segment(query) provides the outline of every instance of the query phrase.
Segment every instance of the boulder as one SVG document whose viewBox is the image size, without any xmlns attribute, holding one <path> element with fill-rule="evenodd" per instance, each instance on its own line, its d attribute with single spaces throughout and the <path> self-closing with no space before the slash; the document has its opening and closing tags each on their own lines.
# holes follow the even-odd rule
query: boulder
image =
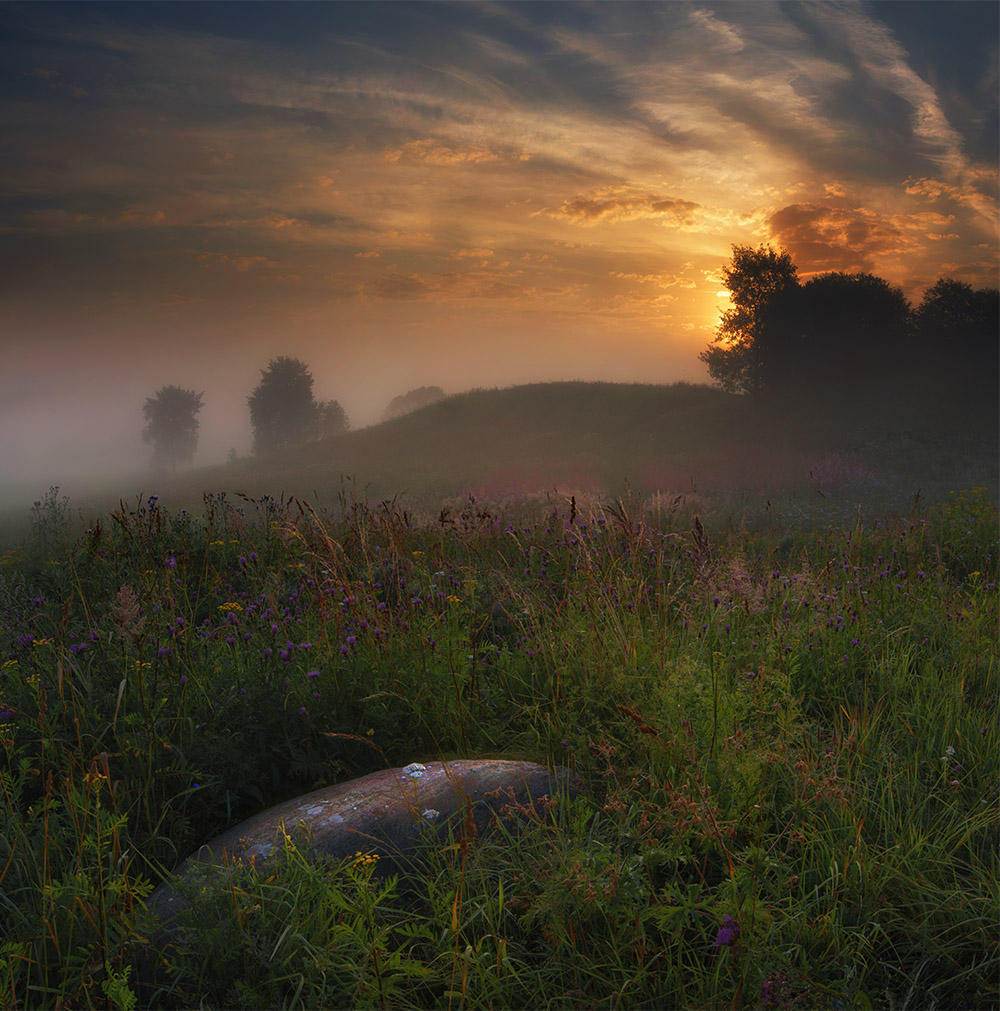
<svg viewBox="0 0 1000 1011">
<path fill-rule="evenodd" d="M 192 867 L 202 862 L 252 863 L 259 869 L 279 853 L 287 836 L 307 843 L 310 855 L 346 858 L 359 854 L 378 854 L 378 872 L 406 873 L 423 848 L 454 833 L 468 832 L 473 821 L 479 834 L 487 833 L 497 817 L 512 816 L 511 826 L 545 801 L 576 794 L 575 776 L 567 769 L 511 760 L 480 759 L 422 763 L 381 771 L 354 780 L 323 788 L 273 807 L 233 827 L 192 854 L 151 895 L 146 906 L 160 921 L 150 955 L 167 947 L 177 931 L 184 900 L 179 887 L 191 874 Z M 145 957 L 138 973 L 149 983 L 150 963 Z"/>
</svg>

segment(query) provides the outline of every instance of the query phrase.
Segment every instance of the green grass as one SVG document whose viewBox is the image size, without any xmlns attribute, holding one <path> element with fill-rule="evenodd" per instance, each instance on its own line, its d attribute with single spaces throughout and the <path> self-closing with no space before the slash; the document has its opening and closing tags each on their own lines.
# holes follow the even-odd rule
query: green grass
<svg viewBox="0 0 1000 1011">
<path fill-rule="evenodd" d="M 348 501 L 325 514 L 295 500 L 206 498 L 197 516 L 141 499 L 79 529 L 55 493 L 36 511 L 33 535 L 0 555 L 0 1004 L 14 1008 L 127 1006 L 473 1008 L 991 1008 L 1000 1006 L 1000 756 L 996 510 L 981 489 L 885 516 L 825 498 L 667 497 L 467 500 L 424 520 L 397 506 Z M 184 856 L 243 817 L 311 789 L 410 761 L 473 756 L 516 757 L 571 766 L 586 787 L 574 801 L 563 798 L 516 834 L 457 837 L 402 880 L 365 861 L 312 864 L 295 845 L 265 871 L 205 868 L 190 893 L 185 935 L 157 992 L 141 987 L 135 970 L 154 930 L 142 901 Z"/>
</svg>

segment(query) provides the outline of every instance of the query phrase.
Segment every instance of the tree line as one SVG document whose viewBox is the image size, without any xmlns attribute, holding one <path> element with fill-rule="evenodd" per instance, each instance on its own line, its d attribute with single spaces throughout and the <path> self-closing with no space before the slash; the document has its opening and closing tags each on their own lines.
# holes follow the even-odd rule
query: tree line
<svg viewBox="0 0 1000 1011">
<path fill-rule="evenodd" d="M 313 392 L 314 380 L 307 365 L 294 357 L 280 356 L 271 360 L 267 368 L 261 371 L 261 380 L 247 399 L 253 436 L 253 452 L 258 455 L 272 453 L 296 445 L 343 433 L 349 429 L 349 421 L 343 408 L 337 400 L 317 401 Z M 144 441 L 153 445 L 152 462 L 154 466 L 176 468 L 177 464 L 192 460 L 197 447 L 199 424 L 197 415 L 203 406 L 203 394 L 174 385 L 163 387 L 144 402 L 143 415 L 146 423 L 143 435 Z"/>
<path fill-rule="evenodd" d="M 723 280 L 732 301 L 720 320 L 714 340 L 699 356 L 718 385 L 728 391 L 773 399 L 807 390 L 809 397 L 834 398 L 876 390 L 888 381 L 909 381 L 916 377 L 995 383 L 1000 365 L 1000 292 L 996 289 L 973 289 L 970 284 L 943 277 L 925 291 L 917 307 L 911 306 L 901 289 L 870 273 L 828 272 L 801 283 L 788 251 L 735 245 L 731 261 L 723 268 Z"/>
<path fill-rule="evenodd" d="M 294 446 L 341 434 L 349 430 L 350 424 L 344 409 L 337 400 L 319 401 L 313 393 L 314 380 L 307 365 L 296 358 L 279 356 L 269 362 L 267 369 L 261 370 L 261 379 L 247 399 L 253 436 L 254 455 L 266 455 Z M 169 384 L 145 400 L 143 408 L 145 424 L 142 438 L 153 446 L 152 463 L 154 467 L 176 469 L 177 465 L 193 459 L 198 443 L 199 422 L 197 416 L 203 406 L 203 393 Z M 393 398 L 383 414 L 383 421 L 389 421 L 443 399 L 446 393 L 438 386 L 424 386 Z"/>
</svg>

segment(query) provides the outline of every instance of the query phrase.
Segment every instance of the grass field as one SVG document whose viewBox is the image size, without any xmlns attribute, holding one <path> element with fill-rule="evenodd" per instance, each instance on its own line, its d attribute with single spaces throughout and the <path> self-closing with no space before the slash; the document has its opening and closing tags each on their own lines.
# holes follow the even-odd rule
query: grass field
<svg viewBox="0 0 1000 1011">
<path fill-rule="evenodd" d="M 888 425 L 858 413 L 851 428 L 805 414 L 795 425 L 706 388 L 565 384 L 465 394 L 389 424 L 265 460 L 165 479 L 158 495 L 68 500 L 53 488 L 0 541 L 0 1001 L 5 1007 L 598 1008 L 1000 1008 L 1000 759 L 995 428 L 958 417 L 950 430 L 930 429 L 935 417 Z M 207 869 L 187 896 L 185 936 L 149 981 L 155 924 L 143 901 L 191 851 L 247 816 L 313 789 L 410 762 L 466 757 L 519 758 L 570 767 L 583 787 L 515 832 L 512 822 L 481 838 L 464 830 L 399 879 L 370 857 L 314 863 L 299 840 L 262 870 Z"/>
<path fill-rule="evenodd" d="M 537 496 L 499 504 L 469 499 L 421 522 L 397 506 L 344 502 L 325 514 L 295 501 L 207 496 L 199 516 L 140 500 L 75 532 L 62 501 L 50 494 L 34 512 L 34 535 L 0 556 L 0 763 L 4 794 L 0 822 L 0 994 L 7 1007 L 357 1007 L 434 1008 L 997 1007 L 1000 747 L 997 648 L 997 513 L 981 490 L 899 515 L 803 514 L 797 499 L 750 504 L 683 496 L 612 500 Z M 160 992 L 142 990 L 132 968 L 152 931 L 141 900 L 188 852 L 244 816 L 316 787 L 414 760 L 505 755 L 571 766 L 587 788 L 514 837 L 466 838 L 432 852 L 419 880 L 381 879 L 369 860 L 316 868 L 295 849 L 282 867 L 235 880 L 223 869 L 191 897 L 192 925 Z"/>
</svg>

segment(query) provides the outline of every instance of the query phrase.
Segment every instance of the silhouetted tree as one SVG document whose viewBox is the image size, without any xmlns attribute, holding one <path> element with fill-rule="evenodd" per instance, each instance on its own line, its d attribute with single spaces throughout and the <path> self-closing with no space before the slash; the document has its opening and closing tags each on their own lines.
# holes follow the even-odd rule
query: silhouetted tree
<svg viewBox="0 0 1000 1011">
<path fill-rule="evenodd" d="M 830 272 L 814 277 L 803 285 L 794 310 L 795 323 L 786 366 L 785 386 L 794 381 L 818 393 L 841 394 L 847 389 L 859 391 L 883 381 L 886 375 L 898 373 L 906 367 L 907 341 L 910 328 L 911 308 L 901 289 L 870 273 Z"/>
<path fill-rule="evenodd" d="M 720 321 L 714 341 L 698 356 L 708 367 L 710 376 L 726 391 L 757 394 L 775 386 L 774 369 L 780 364 L 789 344 L 788 318 L 794 311 L 795 293 L 798 289 L 797 269 L 786 250 L 776 251 L 770 246 L 751 247 L 734 245 L 731 263 L 723 268 L 723 282 L 730 293 L 731 304 Z"/>
<path fill-rule="evenodd" d="M 143 408 L 143 415 L 146 421 L 143 437 L 144 441 L 154 445 L 152 460 L 154 466 L 169 465 L 174 471 L 178 462 L 192 459 L 197 447 L 199 423 L 196 416 L 203 406 L 202 398 L 203 394 L 171 385 L 162 387 L 154 396 L 146 399 Z"/>
<path fill-rule="evenodd" d="M 383 421 L 388 421 L 429 405 L 445 398 L 446 394 L 439 386 L 425 386 L 408 391 L 406 394 L 394 397 L 383 414 Z"/>
<path fill-rule="evenodd" d="M 973 289 L 970 284 L 950 279 L 940 278 L 932 287 L 926 290 L 914 314 L 914 331 L 925 347 L 962 355 L 979 352 L 995 354 L 1000 341 L 1000 292 L 996 289 Z"/>
<path fill-rule="evenodd" d="M 995 405 L 1000 378 L 1000 292 L 996 288 L 974 289 L 965 282 L 942 278 L 925 292 L 913 315 L 913 332 L 914 352 L 920 370 L 933 384 L 934 396 L 950 401 L 955 414 L 967 414 L 972 404 L 957 405 L 956 399 L 973 400 L 982 399 L 982 409 L 989 410 L 988 403 Z"/>
<path fill-rule="evenodd" d="M 318 403 L 313 430 L 313 437 L 319 439 L 340 435 L 348 431 L 350 427 L 348 418 L 342 405 L 337 400 L 331 400 Z"/>
<path fill-rule="evenodd" d="M 319 407 L 313 395 L 313 378 L 307 366 L 300 360 L 285 356 L 280 356 L 270 361 L 267 369 L 261 371 L 261 380 L 248 399 L 251 420 L 254 436 L 254 452 L 260 454 L 278 450 L 297 443 L 307 441 L 316 423 Z"/>
</svg>

